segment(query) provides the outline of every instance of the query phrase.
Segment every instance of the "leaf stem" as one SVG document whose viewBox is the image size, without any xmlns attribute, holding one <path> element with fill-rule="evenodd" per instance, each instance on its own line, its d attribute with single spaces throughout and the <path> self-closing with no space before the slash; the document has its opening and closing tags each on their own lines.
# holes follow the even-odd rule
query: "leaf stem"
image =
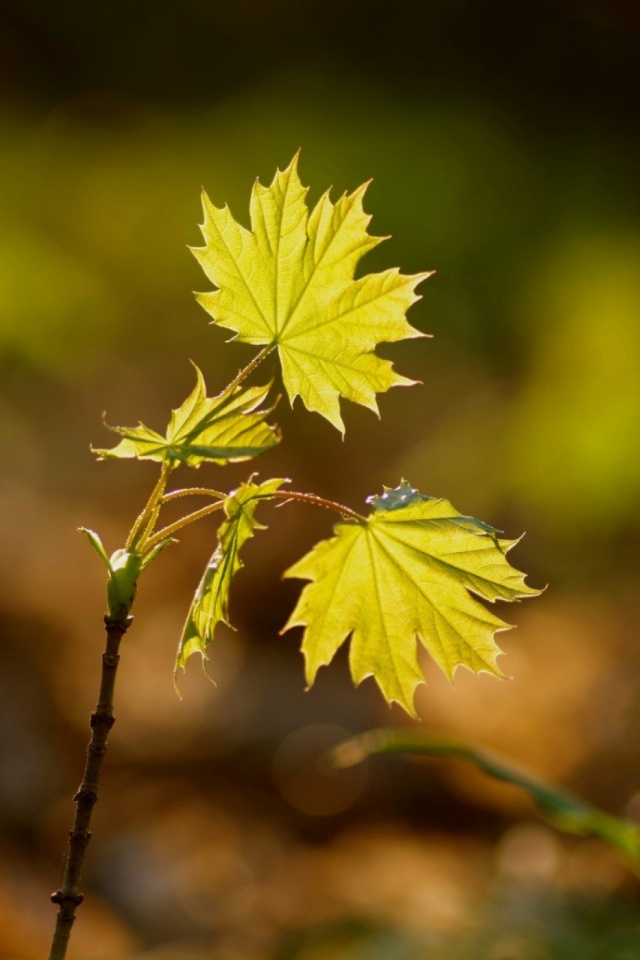
<svg viewBox="0 0 640 960">
<path fill-rule="evenodd" d="M 292 500 L 296 500 L 331 510 L 338 513 L 345 519 L 352 519 L 362 523 L 367 523 L 367 518 L 353 510 L 341 504 L 321 497 L 314 494 L 291 491 L 277 491 L 269 495 L 270 498 L 280 499 L 285 501 Z"/>
<path fill-rule="evenodd" d="M 224 500 L 220 500 L 215 503 L 202 508 L 168 525 L 149 538 L 145 544 L 145 550 L 149 550 L 159 542 L 164 539 L 172 535 L 184 527 L 214 512 L 223 506 Z"/>
<path fill-rule="evenodd" d="M 156 522 L 169 474 L 173 468 L 170 464 L 163 462 L 160 475 L 143 510 L 136 520 L 130 532 L 125 545 L 128 551 L 133 552 L 141 543 L 146 546 L 145 542 L 151 533 Z"/>
<path fill-rule="evenodd" d="M 102 670 L 99 696 L 95 712 L 91 716 L 91 734 L 83 778 L 75 798 L 76 810 L 73 826 L 70 832 L 64 875 L 60 889 L 50 897 L 59 907 L 49 960 L 64 960 L 77 908 L 83 900 L 79 888 L 86 849 L 91 835 L 89 829 L 93 808 L 98 798 L 98 785 L 109 732 L 114 723 L 113 708 L 113 694 L 119 658 L 120 643 L 131 622 L 127 609 L 116 619 L 105 615 L 106 647 L 102 657 Z"/>
<path fill-rule="evenodd" d="M 163 504 L 178 498 L 190 495 L 199 495 L 210 496 L 219 499 L 225 499 L 229 494 L 209 488 L 199 487 L 193 487 L 191 488 L 183 488 L 175 490 L 163 495 L 162 500 Z"/>
<path fill-rule="evenodd" d="M 229 384 L 226 390 L 230 391 L 236 387 L 246 379 L 275 348 L 273 344 L 265 347 L 244 367 L 238 373 L 234 379 Z"/>
<path fill-rule="evenodd" d="M 366 522 L 366 518 L 342 504 L 326 499 L 314 494 L 291 491 L 276 491 L 257 499 L 279 499 L 284 501 L 295 500 L 308 503 L 331 510 L 338 513 L 345 519 L 353 519 L 359 522 Z M 176 490 L 164 495 L 161 502 L 165 503 L 174 499 L 192 494 L 197 495 L 209 496 L 221 499 L 225 499 L 229 495 L 213 489 L 202 487 L 194 487 Z M 166 535 L 166 529 L 153 537 L 153 542 L 162 533 Z M 196 518 L 195 514 L 191 515 Z"/>
</svg>

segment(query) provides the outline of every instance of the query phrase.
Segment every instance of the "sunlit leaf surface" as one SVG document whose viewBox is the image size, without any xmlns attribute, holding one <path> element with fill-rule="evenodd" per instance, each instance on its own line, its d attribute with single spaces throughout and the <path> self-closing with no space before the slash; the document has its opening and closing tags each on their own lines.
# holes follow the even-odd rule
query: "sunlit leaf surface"
<svg viewBox="0 0 640 960">
<path fill-rule="evenodd" d="M 115 448 L 95 450 L 100 459 L 123 458 L 135 458 L 166 462 L 174 466 L 183 463 L 196 468 L 205 460 L 221 464 L 250 459 L 273 447 L 279 440 L 277 429 L 264 421 L 271 409 L 260 408 L 269 393 L 270 385 L 245 389 L 231 388 L 212 398 L 206 397 L 206 387 L 201 371 L 195 366 L 197 381 L 194 390 L 179 408 L 172 411 L 165 437 L 141 423 L 136 427 L 109 427 L 124 438 Z"/>
<path fill-rule="evenodd" d="M 375 355 L 376 344 L 424 336 L 407 322 L 405 312 L 418 298 L 414 289 L 429 273 L 404 276 L 395 268 L 353 279 L 359 259 L 382 240 L 367 233 L 370 217 L 364 213 L 362 203 L 367 183 L 333 203 L 326 192 L 310 214 L 306 202 L 306 191 L 297 175 L 297 155 L 285 171 L 278 171 L 269 188 L 255 181 L 250 200 L 251 232 L 236 222 L 228 207 L 218 208 L 203 194 L 205 247 L 192 250 L 216 290 L 198 295 L 198 300 L 219 326 L 234 330 L 242 342 L 278 347 L 284 384 L 291 401 L 299 395 L 309 410 L 318 412 L 344 433 L 339 402 L 340 396 L 377 411 L 376 395 L 395 385 L 408 385 L 414 382 L 396 373 L 390 362 Z"/>
<path fill-rule="evenodd" d="M 285 628 L 304 626 L 303 648 L 307 681 L 311 686 L 320 667 L 329 663 L 350 634 L 350 668 L 355 683 L 373 675 L 388 702 L 396 701 L 414 715 L 414 692 L 424 678 L 418 663 L 418 639 L 450 679 L 458 666 L 502 676 L 495 659 L 500 652 L 493 635 L 509 626 L 474 598 L 474 594 L 486 600 L 512 600 L 539 593 L 525 584 L 523 575 L 508 564 L 506 554 L 516 541 L 500 540 L 492 527 L 456 511 L 447 500 L 422 496 L 404 481 L 399 487 L 369 500 L 372 510 L 365 522 L 344 521 L 334 526 L 335 537 L 321 542 L 284 574 L 309 580 Z"/>
</svg>

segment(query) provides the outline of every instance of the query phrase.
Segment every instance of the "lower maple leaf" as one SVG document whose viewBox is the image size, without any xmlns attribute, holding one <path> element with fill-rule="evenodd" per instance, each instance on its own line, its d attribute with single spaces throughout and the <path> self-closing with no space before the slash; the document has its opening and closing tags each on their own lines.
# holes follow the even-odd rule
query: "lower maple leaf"
<svg viewBox="0 0 640 960">
<path fill-rule="evenodd" d="M 344 521 L 334 526 L 335 537 L 318 543 L 312 551 L 286 571 L 285 576 L 312 580 L 304 589 L 284 631 L 296 626 L 304 627 L 302 649 L 306 661 L 306 680 L 311 686 L 320 667 L 329 663 L 350 634 L 350 668 L 355 684 L 372 675 L 388 702 L 396 701 L 415 716 L 414 696 L 417 686 L 425 681 L 418 662 L 418 639 L 450 679 L 459 666 L 502 676 L 495 659 L 501 653 L 493 634 L 510 627 L 471 596 L 511 601 L 540 592 L 525 585 L 524 575 L 509 565 L 506 554 L 517 541 L 500 540 L 495 529 L 455 510 L 447 500 L 423 496 L 403 481 L 399 487 L 369 500 L 373 511 L 364 522 Z"/>
</svg>

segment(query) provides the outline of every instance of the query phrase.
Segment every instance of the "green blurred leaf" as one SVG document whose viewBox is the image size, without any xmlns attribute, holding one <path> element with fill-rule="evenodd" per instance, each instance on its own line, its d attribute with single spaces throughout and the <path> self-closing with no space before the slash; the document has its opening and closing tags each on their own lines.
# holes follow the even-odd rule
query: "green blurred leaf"
<svg viewBox="0 0 640 960">
<path fill-rule="evenodd" d="M 297 154 L 284 172 L 277 171 L 272 184 L 266 188 L 256 181 L 252 191 L 250 206 L 252 232 L 247 231 L 233 217 L 228 207 L 218 209 L 203 193 L 205 247 L 192 250 L 216 291 L 198 295 L 198 300 L 219 326 L 234 330 L 242 342 L 277 346 L 282 366 L 283 381 L 291 402 L 299 395 L 308 409 L 318 412 L 344 433 L 339 403 L 340 396 L 377 411 L 376 394 L 396 385 L 409 385 L 414 382 L 395 373 L 390 362 L 374 355 L 376 344 L 424 336 L 406 322 L 405 312 L 418 298 L 414 289 L 429 273 L 404 276 L 395 268 L 353 280 L 358 260 L 382 240 L 366 233 L 370 217 L 363 212 L 362 201 L 367 184 L 341 197 L 334 206 L 326 192 L 309 216 L 305 193 L 297 174 Z"/>
<path fill-rule="evenodd" d="M 319 667 L 328 664 L 351 633 L 350 668 L 355 684 L 373 675 L 387 701 L 399 703 L 413 716 L 415 688 L 425 680 L 417 660 L 418 638 L 450 679 L 460 665 L 502 676 L 495 660 L 500 651 L 493 638 L 496 631 L 509 627 L 469 595 L 473 593 L 487 600 L 514 600 L 539 593 L 525 584 L 523 575 L 508 564 L 506 553 L 517 541 L 499 540 L 493 528 L 457 512 L 447 500 L 422 496 L 404 481 L 399 487 L 369 500 L 373 510 L 365 522 L 342 521 L 333 528 L 337 536 L 321 543 L 285 573 L 285 577 L 298 577 L 314 581 L 305 587 L 284 631 L 295 626 L 305 627 L 302 648 L 305 657 L 307 682 L 312 685 Z"/>
<path fill-rule="evenodd" d="M 493 778 L 518 786 L 527 792 L 544 818 L 559 830 L 574 834 L 596 836 L 623 852 L 636 872 L 640 873 L 640 830 L 634 825 L 597 809 L 578 797 L 525 771 L 511 760 L 483 747 L 441 735 L 435 735 L 416 730 L 379 729 L 368 732 L 340 745 L 332 754 L 338 766 L 347 766 L 360 762 L 368 756 L 379 753 L 413 753 L 451 757 L 468 761 Z"/>
<path fill-rule="evenodd" d="M 185 669 L 186 662 L 192 654 L 199 652 L 204 661 L 208 645 L 213 641 L 215 629 L 219 622 L 231 627 L 228 617 L 229 593 L 234 576 L 243 565 L 239 553 L 244 543 L 254 535 L 255 530 L 267 529 L 255 519 L 255 511 L 260 501 L 270 498 L 286 480 L 272 479 L 260 484 L 244 483 L 225 499 L 223 507 L 227 518 L 220 526 L 217 533 L 218 543 L 197 589 L 189 611 L 179 646 L 175 667 L 176 675 L 179 668 Z"/>
<path fill-rule="evenodd" d="M 136 427 L 109 427 L 124 438 L 115 448 L 94 450 L 100 459 L 123 458 L 137 458 L 169 463 L 176 467 L 180 462 L 195 468 L 205 461 L 223 464 L 252 459 L 280 442 L 277 429 L 264 421 L 272 408 L 260 409 L 270 390 L 270 385 L 243 390 L 238 387 L 233 387 L 212 398 L 206 397 L 206 387 L 202 373 L 194 363 L 196 374 L 196 387 L 180 407 L 172 412 L 166 435 L 162 435 L 142 424 Z"/>
</svg>

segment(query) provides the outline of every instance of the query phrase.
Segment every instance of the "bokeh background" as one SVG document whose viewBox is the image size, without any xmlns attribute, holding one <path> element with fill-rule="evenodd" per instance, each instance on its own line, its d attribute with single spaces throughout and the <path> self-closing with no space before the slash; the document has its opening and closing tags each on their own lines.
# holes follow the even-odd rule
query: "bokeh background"
<svg viewBox="0 0 640 960">
<path fill-rule="evenodd" d="M 367 257 L 366 268 L 436 269 L 410 319 L 435 338 L 381 349 L 423 385 L 381 397 L 382 420 L 347 404 L 345 442 L 320 418 L 280 403 L 283 446 L 255 464 L 261 476 L 292 476 L 296 485 L 361 508 L 366 496 L 407 477 L 413 485 L 524 539 L 512 556 L 544 596 L 503 612 L 519 629 L 501 636 L 508 682 L 459 672 L 452 686 L 428 663 L 418 705 L 425 728 L 471 737 L 509 754 L 616 814 L 635 817 L 640 809 L 638 590 L 640 363 L 640 9 L 634 0 L 380 2 L 204 0 L 79 4 L 25 0 L 5 6 L 0 29 L 0 423 L 0 634 L 0 958 L 30 960 L 45 956 L 55 913 L 47 895 L 56 887 L 96 689 L 102 640 L 103 576 L 77 526 L 97 528 L 110 550 L 120 546 L 155 477 L 154 464 L 96 463 L 88 447 L 109 441 L 100 421 L 161 427 L 193 382 L 188 357 L 199 363 L 211 388 L 221 388 L 252 353 L 212 328 L 190 293 L 207 285 L 186 245 L 199 243 L 200 187 L 246 222 L 250 186 L 257 175 L 265 182 L 302 146 L 301 175 L 315 199 L 331 183 L 339 193 L 373 177 L 367 203 L 375 232 L 393 237 Z M 410 722 L 384 705 L 371 680 L 352 690 L 344 655 L 305 694 L 297 635 L 278 636 L 299 587 L 279 574 L 331 527 L 325 513 L 294 505 L 266 516 L 270 529 L 248 546 L 231 605 L 237 633 L 221 630 L 211 657 L 212 686 L 192 662 L 178 700 L 172 688 L 173 657 L 189 598 L 212 547 L 216 523 L 189 530 L 145 578 L 123 654 L 112 734 L 70 960 L 375 960 L 529 960 L 640 957 L 638 886 L 619 857 L 593 840 L 561 837 L 540 822 L 517 790 L 489 782 L 459 764 L 379 759 L 344 776 L 325 776 L 314 761 L 327 744 L 370 727 Z M 241 466 L 181 478 L 231 488 L 255 467 Z"/>
</svg>

